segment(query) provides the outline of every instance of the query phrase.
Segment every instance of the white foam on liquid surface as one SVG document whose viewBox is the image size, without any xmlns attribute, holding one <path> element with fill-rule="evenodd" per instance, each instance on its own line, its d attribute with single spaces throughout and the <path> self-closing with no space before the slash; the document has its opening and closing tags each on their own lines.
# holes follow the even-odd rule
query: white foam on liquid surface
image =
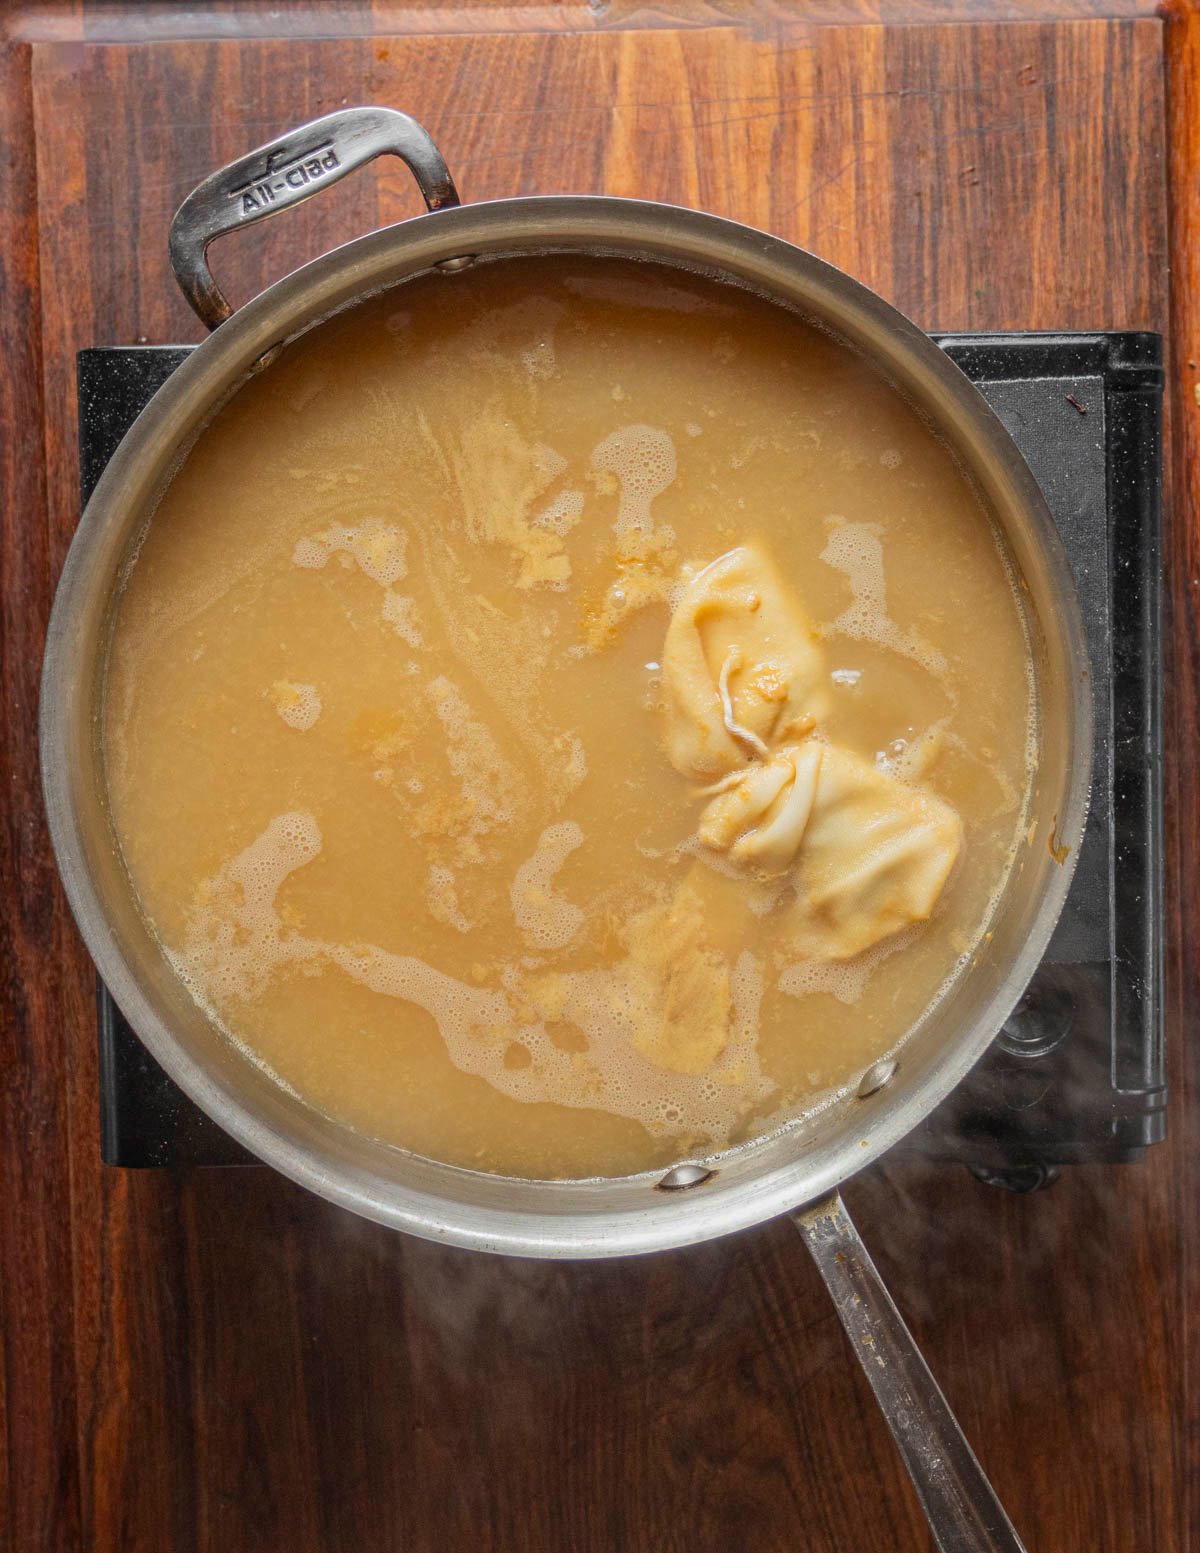
<svg viewBox="0 0 1200 1553">
<path fill-rule="evenodd" d="M 321 533 L 298 540 L 293 551 L 293 563 L 302 568 L 320 570 L 333 555 L 344 555 L 365 574 L 386 589 L 407 576 L 407 536 L 396 526 L 373 520 L 360 525 L 333 524 Z"/>
<path fill-rule="evenodd" d="M 677 459 L 673 439 L 665 431 L 643 424 L 634 424 L 616 430 L 603 439 L 591 453 L 592 469 L 612 473 L 619 481 L 620 495 L 617 518 L 612 530 L 619 537 L 635 534 L 649 535 L 655 530 L 650 506 L 674 481 L 677 474 Z"/>
<path fill-rule="evenodd" d="M 322 833 L 312 813 L 293 811 L 280 815 L 206 884 L 188 922 L 182 951 L 167 951 L 176 970 L 203 1009 L 246 1051 L 216 1009 L 259 996 L 277 974 L 300 971 L 315 975 L 334 968 L 369 990 L 419 1007 L 433 1019 L 456 1068 L 482 1078 L 503 1095 L 525 1103 L 551 1102 L 574 1109 L 599 1109 L 640 1122 L 655 1134 L 691 1129 L 717 1139 L 727 1137 L 749 1105 L 770 1095 L 776 1086 L 760 1071 L 757 1049 L 762 969 L 747 951 L 738 958 L 731 980 L 733 1014 L 729 1039 L 717 1063 L 699 1073 L 676 1072 L 651 1063 L 636 1049 L 637 1018 L 623 961 L 610 969 L 549 974 L 540 989 L 532 983 L 532 1003 L 503 988 L 470 986 L 415 957 L 397 954 L 375 945 L 330 943 L 285 928 L 275 898 L 290 876 L 321 854 Z M 586 1038 L 586 1051 L 564 1049 L 551 1038 L 547 1022 L 566 1022 Z M 529 992 L 516 966 L 509 966 L 504 980 Z M 529 1060 L 522 1066 L 510 1060 L 514 1048 L 523 1048 Z"/>
<path fill-rule="evenodd" d="M 298 731 L 307 731 L 317 722 L 322 710 L 321 698 L 315 686 L 298 682 L 280 681 L 275 684 L 270 692 L 276 712 L 285 724 Z"/>
<path fill-rule="evenodd" d="M 425 889 L 426 906 L 432 916 L 464 934 L 472 930 L 473 924 L 465 917 L 459 905 L 455 875 L 449 867 L 432 863 L 428 870 Z"/>
<path fill-rule="evenodd" d="M 580 907 L 554 891 L 554 880 L 570 855 L 582 845 L 585 835 L 576 821 L 566 820 L 549 826 L 541 833 L 533 855 L 517 869 L 510 891 L 513 916 L 518 928 L 535 947 L 547 950 L 559 950 L 569 944 L 583 925 L 584 913 Z"/>
<path fill-rule="evenodd" d="M 542 511 L 533 518 L 534 523 L 563 537 L 577 526 L 582 517 L 585 500 L 585 492 L 575 489 L 565 489 L 557 494 Z"/>
</svg>

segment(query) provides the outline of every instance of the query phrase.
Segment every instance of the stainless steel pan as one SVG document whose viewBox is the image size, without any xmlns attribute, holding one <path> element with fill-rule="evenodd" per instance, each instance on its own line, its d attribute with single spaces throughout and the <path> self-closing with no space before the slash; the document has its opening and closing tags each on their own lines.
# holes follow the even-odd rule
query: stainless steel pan
<svg viewBox="0 0 1200 1553">
<path fill-rule="evenodd" d="M 338 1204 L 397 1229 L 475 1249 L 548 1257 L 610 1257 L 683 1246 L 791 1212 L 824 1275 L 945 1549 L 1017 1548 L 1018 1543 L 845 1214 L 836 1189 L 917 1125 L 965 1075 L 994 1038 L 1037 966 L 1065 897 L 1085 817 L 1091 750 L 1090 686 L 1081 617 L 1067 562 L 1040 493 L 1018 451 L 975 388 L 922 331 L 850 277 L 781 240 L 724 219 L 661 204 L 593 196 L 515 198 L 462 206 L 442 158 L 421 126 L 394 110 L 354 107 L 305 125 L 211 176 L 184 201 L 171 227 L 170 255 L 181 286 L 212 334 L 171 377 L 138 419 L 98 483 L 67 558 L 48 631 L 41 710 L 41 750 L 48 819 L 62 877 L 80 929 L 108 987 L 152 1054 L 183 1089 L 227 1131 L 267 1163 Z M 96 713 L 109 621 L 123 566 L 166 484 L 215 411 L 285 344 L 334 312 L 435 266 L 451 272 L 494 257 L 556 251 L 651 259 L 693 269 L 771 296 L 842 337 L 884 373 L 948 442 L 993 515 L 1022 583 L 1035 654 L 1040 750 L 1028 841 L 977 958 L 896 1054 L 826 1109 L 748 1147 L 655 1174 L 571 1182 L 518 1181 L 449 1166 L 367 1139 L 318 1114 L 268 1079 L 208 1022 L 176 977 L 140 915 L 107 814 Z M 216 236 L 289 207 L 385 151 L 401 156 L 414 173 L 430 213 L 362 237 L 296 270 L 234 313 L 207 268 L 206 249 Z"/>
</svg>

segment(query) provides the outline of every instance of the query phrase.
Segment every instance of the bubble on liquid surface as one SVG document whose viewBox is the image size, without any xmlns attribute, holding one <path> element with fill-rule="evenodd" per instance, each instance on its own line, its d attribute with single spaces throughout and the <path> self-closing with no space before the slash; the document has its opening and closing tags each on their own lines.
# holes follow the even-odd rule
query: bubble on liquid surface
<svg viewBox="0 0 1200 1553">
<path fill-rule="evenodd" d="M 584 912 L 580 907 L 554 891 L 554 880 L 570 855 L 583 844 L 584 835 L 578 823 L 568 820 L 549 826 L 541 833 L 534 854 L 518 868 L 510 889 L 513 915 L 518 927 L 528 940 L 538 948 L 556 950 L 569 944 L 584 923 Z"/>
<path fill-rule="evenodd" d="M 649 534 L 653 529 L 651 503 L 674 482 L 678 470 L 674 441 L 665 431 L 643 424 L 634 424 L 614 431 L 597 445 L 591 456 L 592 469 L 615 475 L 619 484 L 620 496 L 614 532 L 620 537 L 634 533 Z"/>
<path fill-rule="evenodd" d="M 322 702 L 316 687 L 310 684 L 280 680 L 274 683 L 269 693 L 278 715 L 288 726 L 299 731 L 306 731 L 314 725 L 321 714 Z"/>
<path fill-rule="evenodd" d="M 366 575 L 387 589 L 407 575 L 407 537 L 401 529 L 378 520 L 371 520 L 360 525 L 333 524 L 320 533 L 298 540 L 293 551 L 293 563 L 301 568 L 321 570 L 333 555 L 346 557 Z"/>
</svg>

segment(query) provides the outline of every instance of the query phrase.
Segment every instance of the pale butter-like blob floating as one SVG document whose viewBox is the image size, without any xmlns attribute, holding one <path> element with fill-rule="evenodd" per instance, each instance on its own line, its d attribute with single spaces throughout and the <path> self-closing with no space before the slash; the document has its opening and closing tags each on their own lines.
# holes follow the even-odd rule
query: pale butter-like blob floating
<svg viewBox="0 0 1200 1553">
<path fill-rule="evenodd" d="M 787 908 L 789 941 L 795 952 L 830 961 L 850 958 L 905 927 L 929 918 L 962 847 L 962 824 L 956 812 L 932 794 L 913 787 L 849 752 L 812 742 L 780 748 L 771 758 L 721 782 L 701 818 L 698 833 L 701 842 L 762 879 L 787 874 L 795 899 Z"/>
<path fill-rule="evenodd" d="M 615 431 L 601 441 L 592 452 L 590 463 L 593 469 L 615 475 L 619 483 L 620 494 L 617 518 L 612 530 L 620 539 L 635 534 L 648 535 L 654 530 L 651 503 L 674 482 L 678 470 L 674 441 L 665 431 L 643 424 L 634 424 Z"/>
<path fill-rule="evenodd" d="M 751 881 L 781 890 L 776 908 L 786 914 L 785 933 L 792 953 L 811 960 L 844 961 L 930 915 L 962 848 L 962 825 L 957 813 L 936 796 L 828 742 L 820 725 L 828 706 L 824 662 L 811 624 L 759 552 L 746 547 L 727 553 L 694 576 L 681 594 L 668 627 L 662 660 L 668 756 L 687 777 L 719 776 L 698 794 L 707 800 L 695 838 L 724 871 L 743 871 Z M 919 769 L 916 753 L 905 774 Z M 756 909 L 750 893 L 745 908 Z"/>
<path fill-rule="evenodd" d="M 277 681 L 271 687 L 270 696 L 280 718 L 290 727 L 299 731 L 306 731 L 314 725 L 321 714 L 322 704 L 315 685 L 286 681 Z"/>
<path fill-rule="evenodd" d="M 564 948 L 577 934 L 584 921 L 584 910 L 553 891 L 554 879 L 569 857 L 584 841 L 582 829 L 575 821 L 564 821 L 547 827 L 541 834 L 533 856 L 518 868 L 510 889 L 513 916 L 519 929 L 533 945 L 546 951 Z"/>
<path fill-rule="evenodd" d="M 661 662 L 665 712 L 665 741 L 669 760 L 681 774 L 702 782 L 740 768 L 778 741 L 804 735 L 827 713 L 828 696 L 824 657 L 813 626 L 763 555 L 752 547 L 739 547 L 721 556 L 690 578 L 680 595 L 669 624 Z"/>
<path fill-rule="evenodd" d="M 838 634 L 872 642 L 916 662 L 939 678 L 947 673 L 945 656 L 915 632 L 902 630 L 888 615 L 881 526 L 867 522 L 851 522 L 835 517 L 830 520 L 830 535 L 819 559 L 847 576 L 853 601 L 825 630 L 826 635 Z"/>
<path fill-rule="evenodd" d="M 171 954 L 172 963 L 203 1007 L 251 999 L 263 992 L 274 975 L 288 969 L 317 973 L 331 965 L 371 991 L 413 1004 L 434 1018 L 453 1064 L 517 1101 L 604 1110 L 639 1121 L 653 1132 L 689 1130 L 724 1140 L 749 1106 L 770 1094 L 773 1087 L 759 1069 L 756 1047 L 762 969 L 749 953 L 739 955 L 730 979 L 731 1018 L 726 1043 L 714 1068 L 698 1071 L 685 1059 L 675 1069 L 650 1061 L 638 1047 L 636 1019 L 631 1020 L 629 987 L 635 982 L 633 962 L 621 962 L 610 971 L 547 975 L 540 986 L 522 988 L 533 1000 L 535 1017 L 522 1023 L 506 991 L 469 986 L 414 957 L 395 954 L 373 945 L 329 943 L 284 930 L 275 897 L 290 875 L 321 853 L 321 832 L 313 815 L 299 811 L 278 816 L 249 846 L 200 889 L 182 950 Z M 564 1050 L 547 1034 L 546 1021 L 572 1020 L 589 1041 L 586 1053 Z M 655 942 L 664 965 L 679 957 L 673 937 L 643 932 L 638 966 L 654 965 Z M 524 1048 L 531 1060 L 522 1068 L 505 1061 L 515 1043 Z M 694 940 L 694 924 L 686 917 L 678 926 Z M 659 910 L 669 923 L 675 902 Z"/>
<path fill-rule="evenodd" d="M 762 879 L 772 879 L 789 871 L 795 863 L 816 800 L 823 753 L 821 745 L 812 743 L 784 748 L 768 759 L 730 775 L 705 792 L 712 795 L 698 826 L 698 837 L 705 846 L 727 854 L 732 864 L 745 866 Z"/>
<path fill-rule="evenodd" d="M 935 795 L 907 784 L 848 751 L 811 742 L 778 750 L 768 762 L 734 775 L 710 801 L 698 827 L 701 842 L 765 878 L 787 873 L 795 901 L 785 906 L 787 939 L 794 953 L 819 960 L 849 959 L 911 924 L 928 920 L 962 847 L 962 823 L 956 812 Z"/>
</svg>

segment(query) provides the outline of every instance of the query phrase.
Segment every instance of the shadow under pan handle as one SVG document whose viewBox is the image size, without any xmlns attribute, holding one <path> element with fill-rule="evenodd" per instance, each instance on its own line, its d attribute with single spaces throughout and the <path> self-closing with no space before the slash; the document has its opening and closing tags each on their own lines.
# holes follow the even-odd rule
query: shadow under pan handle
<svg viewBox="0 0 1200 1553">
<path fill-rule="evenodd" d="M 399 156 L 411 170 L 429 211 L 459 205 L 459 196 L 441 154 L 424 127 L 400 111 L 379 107 L 354 107 L 333 112 L 278 137 L 210 175 L 182 202 L 172 221 L 169 236 L 170 259 L 180 287 L 202 321 L 213 330 L 234 312 L 210 272 L 206 256 L 209 245 L 219 236 L 305 201 L 326 186 L 385 152 Z"/>
<path fill-rule="evenodd" d="M 841 1321 L 887 1421 L 913 1483 L 941 1553 L 1026 1553 L 1024 1548 L 873 1263 L 837 1192 L 823 1201 L 791 1215 L 824 1279 Z"/>
</svg>

